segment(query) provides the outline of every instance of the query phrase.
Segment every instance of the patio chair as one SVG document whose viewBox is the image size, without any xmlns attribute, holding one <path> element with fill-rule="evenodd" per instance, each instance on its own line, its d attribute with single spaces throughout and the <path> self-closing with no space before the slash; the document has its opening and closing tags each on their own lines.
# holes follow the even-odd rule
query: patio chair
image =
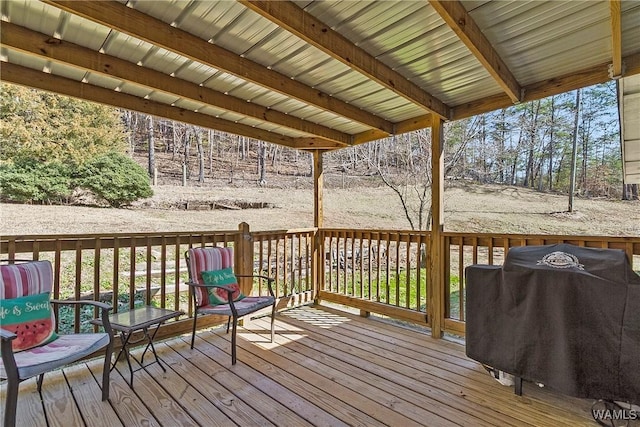
<svg viewBox="0 0 640 427">
<path fill-rule="evenodd" d="M 19 383 L 27 379 L 37 376 L 37 388 L 42 400 L 42 385 L 44 374 L 68 365 L 105 348 L 102 384 L 102 401 L 109 399 L 109 382 L 110 362 L 113 349 L 112 330 L 108 319 L 109 305 L 93 301 L 59 301 L 50 299 L 53 282 L 53 271 L 50 261 L 37 261 L 5 260 L 0 267 L 0 379 L 7 380 L 6 403 L 4 414 L 4 426 L 9 427 L 15 426 Z M 105 333 L 57 334 L 55 316 L 50 304 L 89 304 L 100 308 Z"/>
<path fill-rule="evenodd" d="M 205 247 L 189 249 L 185 254 L 189 275 L 188 285 L 192 287 L 192 292 L 195 310 L 193 320 L 191 346 L 193 350 L 198 315 L 207 314 L 213 314 L 227 317 L 227 334 L 232 321 L 232 365 L 236 365 L 236 333 L 238 320 L 259 310 L 271 306 L 271 343 L 274 339 L 274 326 L 276 302 L 272 287 L 273 278 L 260 275 L 234 275 L 233 270 L 233 262 L 234 256 L 232 247 Z M 269 295 L 263 296 L 243 296 L 240 290 L 235 277 L 245 277 L 260 278 L 267 281 Z"/>
</svg>

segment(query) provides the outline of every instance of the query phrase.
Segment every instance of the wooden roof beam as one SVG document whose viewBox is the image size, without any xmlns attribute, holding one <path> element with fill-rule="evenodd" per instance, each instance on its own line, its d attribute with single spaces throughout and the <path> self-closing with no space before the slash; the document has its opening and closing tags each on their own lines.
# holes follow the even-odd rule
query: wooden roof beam
<svg viewBox="0 0 640 427">
<path fill-rule="evenodd" d="M 98 74 L 116 78 L 148 87 L 148 88 L 217 107 L 223 109 L 307 133 L 345 145 L 351 144 L 352 139 L 351 135 L 308 121 L 231 96 L 157 71 L 139 66 L 130 62 L 36 32 L 4 21 L 0 27 L 0 45 L 77 67 Z"/>
<path fill-rule="evenodd" d="M 305 41 L 321 50 L 333 58 L 354 69 L 388 89 L 410 101 L 443 118 L 448 119 L 450 115 L 448 106 L 377 59 L 319 20 L 290 1 L 270 1 L 238 0 L 240 3 Z"/>
<path fill-rule="evenodd" d="M 207 128 L 211 128 L 230 133 L 289 147 L 300 148 L 300 142 L 295 138 L 246 125 L 236 123 L 200 113 L 141 98 L 136 96 L 99 87 L 17 65 L 9 63 L 2 63 L 0 70 L 0 78 L 5 82 L 17 84 L 116 107 L 131 110 Z M 322 141 L 323 148 L 341 148 L 338 143 L 327 141 Z M 320 146 L 320 139 L 315 143 Z M 316 148 L 312 146 L 307 148 Z"/>
<path fill-rule="evenodd" d="M 612 62 L 610 72 L 610 77 L 616 79 L 622 76 L 623 71 L 622 56 L 622 41 L 621 18 L 621 0 L 610 0 L 611 25 L 612 43 Z"/>
<path fill-rule="evenodd" d="M 433 114 L 427 114 L 395 123 L 395 129 L 394 134 L 396 135 L 426 128 L 432 126 L 434 118 Z M 364 132 L 354 135 L 354 145 L 369 142 L 387 137 L 389 135 L 384 135 L 372 131 L 370 132 Z"/>
<path fill-rule="evenodd" d="M 317 107 L 387 133 L 391 133 L 393 126 L 391 122 L 315 89 L 261 65 L 243 58 L 232 52 L 191 34 L 115 1 L 43 0 L 44 2 L 76 15 L 80 16 L 196 61 L 235 75 L 241 78 Z"/>
<path fill-rule="evenodd" d="M 293 143 L 290 147 L 302 150 L 333 150 L 346 147 L 337 144 L 333 141 L 325 140 L 321 138 L 305 137 L 298 138 L 294 138 Z"/>
<path fill-rule="evenodd" d="M 528 85 L 524 87 L 525 95 L 521 102 L 527 102 L 563 93 L 592 85 L 604 83 L 610 80 L 608 71 L 610 63 L 605 63 L 563 76 L 542 81 Z M 507 95 L 497 95 L 453 107 L 453 120 L 457 120 L 496 110 L 502 108 L 507 108 L 513 104 Z M 640 74 L 640 54 L 635 54 L 622 58 L 625 65 L 623 77 Z"/>
<path fill-rule="evenodd" d="M 476 57 L 493 77 L 509 97 L 513 103 L 519 103 L 522 99 L 522 91 L 519 84 L 507 66 L 501 58 L 462 4 L 457 0 L 428 0 L 432 7 L 438 12 L 445 22 L 458 36 L 461 40 Z"/>
</svg>

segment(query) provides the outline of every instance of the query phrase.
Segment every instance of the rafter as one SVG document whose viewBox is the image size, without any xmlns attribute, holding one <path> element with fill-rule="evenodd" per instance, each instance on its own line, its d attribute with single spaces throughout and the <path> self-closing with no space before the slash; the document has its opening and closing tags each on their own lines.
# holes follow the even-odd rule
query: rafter
<svg viewBox="0 0 640 427">
<path fill-rule="evenodd" d="M 115 1 L 92 1 L 44 0 L 44 2 L 76 15 L 80 16 L 196 61 L 235 75 L 241 78 L 325 110 L 388 133 L 392 133 L 392 124 L 381 118 L 306 85 L 261 65 L 248 60 L 230 51 L 140 12 Z"/>
<path fill-rule="evenodd" d="M 622 41 L 621 18 L 621 0 L 610 0 L 610 10 L 612 45 L 612 54 L 611 77 L 616 78 L 622 76 Z"/>
<path fill-rule="evenodd" d="M 301 144 L 294 138 L 242 124 L 235 123 L 204 114 L 145 99 L 135 96 L 95 86 L 10 63 L 3 63 L 0 69 L 0 78 L 5 82 L 17 84 L 116 107 L 141 112 L 160 117 L 208 128 L 212 128 L 226 132 L 290 147 L 299 148 Z M 316 146 L 310 145 L 304 148 L 316 148 L 333 149 L 341 147 L 336 142 L 318 140 L 313 141 Z"/>
<path fill-rule="evenodd" d="M 430 4 L 439 14 L 447 24 L 457 35 L 460 39 L 482 64 L 502 88 L 509 97 L 513 103 L 521 101 L 521 87 L 507 66 L 501 58 L 462 4 L 457 0 L 429 0 Z"/>
<path fill-rule="evenodd" d="M 363 50 L 319 20 L 290 1 L 271 1 L 237 0 L 242 4 L 312 45 L 318 48 L 335 59 L 356 70 L 390 90 L 412 102 L 443 118 L 449 118 L 449 109 L 447 105 L 401 75 Z"/>
<path fill-rule="evenodd" d="M 42 34 L 27 29 L 5 21 L 0 28 L 0 44 L 4 46 L 77 67 L 91 72 L 116 78 L 145 86 L 149 88 L 207 104 L 230 111 L 338 142 L 344 145 L 351 144 L 351 136 L 315 123 L 308 121 L 231 96 L 154 70 L 138 66 L 130 62 Z"/>
<path fill-rule="evenodd" d="M 556 77 L 531 84 L 524 87 L 525 95 L 521 102 L 528 102 L 563 93 L 580 88 L 603 83 L 610 80 L 608 69 L 610 64 L 605 63 L 562 76 Z M 505 95 L 496 95 L 453 107 L 453 121 L 511 106 L 513 102 Z M 624 76 L 640 74 L 640 53 L 622 58 L 625 65 Z"/>
<path fill-rule="evenodd" d="M 400 134 L 431 127 L 434 119 L 433 114 L 427 114 L 395 123 L 395 127 L 394 134 Z M 354 135 L 354 144 L 360 144 L 376 140 L 387 137 L 386 135 L 382 135 L 373 131 L 367 131 Z"/>
</svg>

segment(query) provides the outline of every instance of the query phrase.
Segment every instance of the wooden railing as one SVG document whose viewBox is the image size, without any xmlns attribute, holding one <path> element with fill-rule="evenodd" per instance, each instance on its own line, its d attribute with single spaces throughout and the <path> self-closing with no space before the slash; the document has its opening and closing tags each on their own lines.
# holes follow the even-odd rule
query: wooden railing
<svg viewBox="0 0 640 427">
<path fill-rule="evenodd" d="M 201 232 L 94 234 L 71 235 L 45 235 L 1 236 L 0 241 L 0 253 L 3 259 L 41 259 L 51 261 L 54 270 L 53 299 L 92 299 L 110 303 L 116 312 L 142 305 L 151 305 L 185 311 L 184 319 L 193 315 L 193 306 L 187 285 L 188 275 L 184 254 L 191 247 L 212 246 L 233 246 L 235 250 L 235 267 L 238 274 L 261 274 L 275 278 L 274 290 L 280 307 L 307 302 L 313 299 L 314 275 L 311 271 L 315 229 L 250 233 L 249 225 L 242 223 L 237 230 Z M 77 331 L 95 328 L 87 322 L 96 314 L 92 307 L 88 313 L 81 308 L 61 308 L 65 312 L 57 313 L 61 329 Z M 247 283 L 254 294 L 264 294 L 266 290 L 265 281 L 257 280 Z M 188 331 L 189 324 L 172 324 L 169 329 L 177 333 Z M 208 322 L 204 316 L 202 326 L 221 320 L 212 317 Z"/>
<path fill-rule="evenodd" d="M 373 313 L 430 326 L 431 306 L 441 304 L 443 314 L 440 322 L 445 332 L 464 336 L 465 288 L 464 269 L 473 263 L 501 265 L 508 249 L 515 246 L 538 245 L 564 242 L 589 247 L 622 249 L 626 252 L 635 270 L 640 270 L 640 237 L 594 237 L 494 234 L 443 233 L 443 262 L 444 280 L 440 285 L 443 292 L 434 292 L 431 283 L 430 232 L 387 230 L 306 229 L 251 232 L 248 225 L 243 223 L 237 230 L 193 232 L 26 236 L 1 236 L 0 241 L 1 258 L 49 259 L 54 267 L 53 298 L 87 298 L 110 302 L 116 311 L 131 308 L 140 304 L 150 304 L 185 311 L 182 319 L 167 326 L 161 336 L 188 331 L 193 309 L 186 282 L 188 276 L 183 254 L 189 247 L 215 245 L 235 247 L 236 269 L 241 274 L 263 274 L 275 278 L 275 291 L 281 307 L 310 302 L 318 299 L 359 309 L 364 316 Z M 95 313 L 85 313 L 76 308 L 72 313 L 63 315 L 76 331 L 91 327 L 86 323 Z M 262 282 L 247 283 L 256 292 L 266 292 Z M 202 326 L 215 323 L 216 319 L 209 320 L 204 316 Z M 442 301 L 433 300 L 438 293 L 443 295 Z"/>
<path fill-rule="evenodd" d="M 444 331 L 453 334 L 464 335 L 465 327 L 465 280 L 464 271 L 467 266 L 474 264 L 502 265 L 509 248 L 520 246 L 543 245 L 561 243 L 568 243 L 585 247 L 620 249 L 625 251 L 634 271 L 640 271 L 640 237 L 604 237 L 544 235 L 526 235 L 504 234 L 505 235 L 457 233 L 445 232 L 443 236 L 444 242 L 445 275 L 444 286 Z"/>
<path fill-rule="evenodd" d="M 422 232 L 381 230 L 377 231 L 365 230 L 319 229 L 318 234 L 320 252 L 324 257 L 319 274 L 321 285 L 318 291 L 320 299 L 359 308 L 364 315 L 371 312 L 428 325 L 427 308 L 429 288 L 427 284 L 427 259 L 429 239 L 429 232 Z"/>
<path fill-rule="evenodd" d="M 205 245 L 235 245 L 239 239 L 240 231 L 199 232 L 95 234 L 79 235 L 49 235 L 3 236 L 0 240 L 0 252 L 3 258 L 16 259 L 41 259 L 51 261 L 54 272 L 53 297 L 57 299 L 87 299 L 100 300 L 110 303 L 116 312 L 143 304 L 149 304 L 192 313 L 192 303 L 184 283 L 189 278 L 183 256 L 188 247 Z M 75 308 L 73 314 L 73 328 L 76 332 L 90 327 L 87 322 L 94 315 Z M 58 320 L 67 320 L 64 316 L 58 316 Z"/>
<path fill-rule="evenodd" d="M 312 301 L 315 284 L 314 264 L 313 259 L 316 228 L 308 229 L 271 231 L 251 232 L 251 238 L 253 245 L 253 252 L 250 256 L 253 261 L 252 269 L 254 274 L 261 274 L 274 278 L 276 297 L 280 300 L 279 307 L 304 303 Z"/>
</svg>

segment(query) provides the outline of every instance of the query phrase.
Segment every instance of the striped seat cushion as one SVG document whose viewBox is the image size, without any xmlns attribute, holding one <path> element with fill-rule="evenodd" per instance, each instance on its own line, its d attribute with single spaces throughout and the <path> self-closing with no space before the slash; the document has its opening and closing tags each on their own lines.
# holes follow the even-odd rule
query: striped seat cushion
<svg viewBox="0 0 640 427">
<path fill-rule="evenodd" d="M 87 356 L 105 347 L 109 342 L 109 336 L 105 333 L 90 333 L 86 334 L 59 335 L 56 340 L 44 345 L 26 350 L 19 353 L 20 357 L 16 357 L 16 361 L 18 372 L 20 378 L 29 378 L 52 370 Z M 0 360 L 0 378 L 7 378 L 6 371 L 1 359 Z"/>
<path fill-rule="evenodd" d="M 241 300 L 234 302 L 234 305 L 237 311 L 239 317 L 243 316 L 249 313 L 252 313 L 263 308 L 270 306 L 274 303 L 274 298 L 270 296 L 261 296 L 259 297 L 246 297 Z M 198 312 L 202 314 L 216 314 L 224 316 L 232 316 L 231 308 L 229 304 L 222 304 L 218 305 L 205 305 L 198 308 Z"/>
</svg>

